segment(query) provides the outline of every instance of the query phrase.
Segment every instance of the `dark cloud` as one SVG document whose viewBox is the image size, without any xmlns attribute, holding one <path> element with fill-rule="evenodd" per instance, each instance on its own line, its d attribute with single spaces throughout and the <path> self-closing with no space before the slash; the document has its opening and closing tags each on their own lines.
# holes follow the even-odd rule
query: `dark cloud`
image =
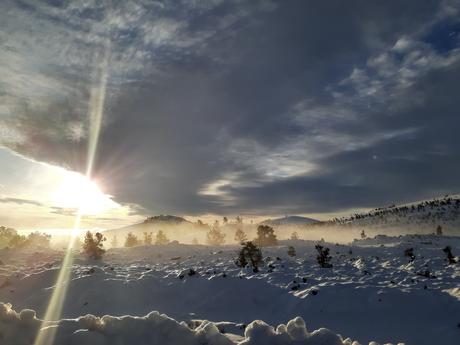
<svg viewBox="0 0 460 345">
<path fill-rule="evenodd" d="M 369 207 L 458 191 L 459 153 L 456 137 L 459 104 L 455 83 L 460 75 L 458 39 L 442 39 L 442 35 L 456 36 L 458 6 L 455 2 L 423 1 L 390 2 L 386 1 L 312 1 L 254 2 L 212 1 L 177 5 L 167 2 L 157 7 L 136 5 L 53 8 L 45 13 L 59 22 L 44 28 L 59 44 L 71 33 L 79 38 L 65 45 L 61 56 L 50 59 L 25 57 L 26 72 L 49 91 L 38 99 L 30 96 L 28 88 L 13 76 L 1 84 L 10 113 L 0 118 L 9 135 L 3 144 L 33 158 L 85 171 L 88 124 L 85 119 L 94 62 L 99 60 L 101 42 L 110 37 L 112 44 L 105 118 L 98 148 L 94 176 L 117 201 L 141 205 L 137 212 L 196 214 L 209 212 L 240 213 L 330 212 L 355 207 Z M 16 48 L 20 55 L 40 42 L 33 40 Z M 36 7 L 26 11 L 32 23 L 37 20 Z M 18 44 L 12 31 L 7 45 Z M 44 64 L 39 73 L 29 65 Z M 50 22 L 40 12 L 40 21 Z M 16 9 L 17 16 L 25 11 Z"/>
</svg>

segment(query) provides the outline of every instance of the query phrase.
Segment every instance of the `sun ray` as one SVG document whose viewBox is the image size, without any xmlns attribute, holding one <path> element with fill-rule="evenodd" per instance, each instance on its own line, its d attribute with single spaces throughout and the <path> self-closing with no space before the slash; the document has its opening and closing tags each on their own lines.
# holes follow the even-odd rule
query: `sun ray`
<svg viewBox="0 0 460 345">
<path fill-rule="evenodd" d="M 57 327 L 48 326 L 50 321 L 58 320 L 61 315 L 68 287 L 71 276 L 73 260 L 73 248 L 80 229 L 83 205 L 80 205 L 73 227 L 70 240 L 51 296 L 41 327 L 34 341 L 34 345 L 53 345 L 56 334 Z M 98 79 L 91 89 L 91 94 L 89 102 L 88 113 L 90 125 L 89 132 L 86 171 L 86 178 L 90 181 L 92 173 L 99 139 L 103 116 L 108 74 L 108 68 L 110 52 L 110 43 L 108 40 L 104 46 L 102 60 L 97 68 Z"/>
</svg>

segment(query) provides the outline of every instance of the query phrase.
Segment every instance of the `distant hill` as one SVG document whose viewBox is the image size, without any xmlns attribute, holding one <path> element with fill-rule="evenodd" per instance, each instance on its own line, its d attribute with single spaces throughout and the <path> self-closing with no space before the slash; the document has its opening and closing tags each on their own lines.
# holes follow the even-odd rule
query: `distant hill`
<svg viewBox="0 0 460 345">
<path fill-rule="evenodd" d="M 146 218 L 143 222 L 127 226 L 120 228 L 104 231 L 104 234 L 110 236 L 116 235 L 120 238 L 125 237 L 127 233 L 132 232 L 138 236 L 142 236 L 143 232 L 154 232 L 160 230 L 167 230 L 171 228 L 184 228 L 196 226 L 194 224 L 182 217 L 171 215 L 159 215 Z"/>
<path fill-rule="evenodd" d="M 450 196 L 400 205 L 392 205 L 385 207 L 377 208 L 371 211 L 363 213 L 357 213 L 347 217 L 335 218 L 328 221 L 319 222 L 311 225 L 311 227 L 328 227 L 361 228 L 385 229 L 385 232 L 407 230 L 410 232 L 434 232 L 438 225 L 452 234 L 460 234 L 460 196 L 455 196 Z"/>
<path fill-rule="evenodd" d="M 284 217 L 273 219 L 268 219 L 261 222 L 260 223 L 260 224 L 272 226 L 296 226 L 310 224 L 318 222 L 319 221 L 311 218 L 299 216 L 286 216 Z"/>
<path fill-rule="evenodd" d="M 177 216 L 171 215 L 158 215 L 160 216 L 155 216 L 149 217 L 142 223 L 155 224 L 166 224 L 175 225 L 185 223 L 190 223 L 185 218 Z"/>
</svg>

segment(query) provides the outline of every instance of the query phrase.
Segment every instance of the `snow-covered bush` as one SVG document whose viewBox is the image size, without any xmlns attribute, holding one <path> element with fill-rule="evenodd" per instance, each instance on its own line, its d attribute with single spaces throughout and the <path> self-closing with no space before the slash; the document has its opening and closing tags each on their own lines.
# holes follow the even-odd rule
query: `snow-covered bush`
<svg viewBox="0 0 460 345">
<path fill-rule="evenodd" d="M 249 264 L 252 268 L 254 272 L 258 272 L 260 263 L 262 262 L 262 253 L 260 249 L 253 243 L 251 241 L 244 243 L 238 254 L 237 260 L 236 261 L 236 265 L 243 268 Z"/>
<path fill-rule="evenodd" d="M 316 249 L 318 253 L 317 257 L 317 261 L 320 267 L 323 268 L 332 268 L 332 264 L 330 262 L 332 258 L 329 254 L 329 248 L 323 247 L 324 246 L 317 244 L 319 245 L 315 245 L 315 249 Z"/>
<path fill-rule="evenodd" d="M 257 228 L 257 235 L 256 242 L 259 246 L 263 247 L 264 246 L 272 246 L 277 244 L 277 240 L 276 236 L 272 227 L 267 225 L 259 225 Z"/>
<path fill-rule="evenodd" d="M 348 344 L 353 345 L 351 340 L 348 339 L 344 340 L 341 336 L 334 333 L 327 329 L 323 328 L 309 333 L 306 327 L 304 320 L 300 317 L 296 317 L 295 319 L 289 321 L 287 325 L 281 324 L 275 329 L 264 322 L 257 320 L 248 325 L 245 331 L 245 339 L 238 345 L 292 345 L 296 344 L 327 345 L 341 345 Z"/>
<path fill-rule="evenodd" d="M 154 311 L 142 317 L 128 316 L 117 317 L 108 315 L 97 317 L 90 314 L 74 319 L 61 320 L 55 323 L 49 323 L 56 327 L 56 337 L 52 345 L 105 345 L 116 344 L 125 345 L 129 344 L 144 345 L 158 344 L 165 345 L 289 345 L 355 345 L 350 339 L 345 339 L 329 330 L 324 328 L 309 333 L 302 318 L 297 317 L 285 324 L 281 324 L 275 328 L 259 320 L 251 322 L 245 329 L 243 338 L 239 341 L 233 340 L 220 331 L 216 324 L 205 320 L 194 323 L 193 329 L 184 322 L 179 322 L 165 315 Z M 13 310 L 11 304 L 0 303 L 0 343 L 11 345 L 32 345 L 39 329 L 43 326 L 41 320 L 37 319 L 35 311 L 26 309 L 19 312 Z M 43 331 L 47 331 L 46 327 Z"/>
<path fill-rule="evenodd" d="M 103 243 L 106 239 L 101 233 L 97 232 L 93 235 L 90 231 L 87 231 L 84 242 L 82 246 L 82 248 L 85 254 L 89 257 L 95 259 L 100 259 L 105 252 L 103 248 Z"/>
</svg>

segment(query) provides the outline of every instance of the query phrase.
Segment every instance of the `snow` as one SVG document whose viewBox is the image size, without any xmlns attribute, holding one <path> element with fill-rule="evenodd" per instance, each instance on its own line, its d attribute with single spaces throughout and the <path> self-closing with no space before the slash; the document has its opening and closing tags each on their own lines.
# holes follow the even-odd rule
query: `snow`
<svg viewBox="0 0 460 345">
<path fill-rule="evenodd" d="M 269 344 L 354 344 L 350 339 L 343 340 L 338 334 L 366 344 L 372 342 L 414 345 L 457 344 L 460 336 L 460 264 L 448 265 L 442 248 L 449 244 L 457 258 L 460 251 L 460 237 L 420 236 L 407 236 L 365 239 L 346 245 L 323 243 L 332 255 L 333 269 L 321 269 L 316 262 L 315 242 L 298 240 L 281 241 L 277 247 L 263 248 L 264 264 L 258 273 L 238 268 L 234 263 L 238 247 L 229 245 L 218 247 L 179 244 L 109 249 L 102 261 L 90 261 L 80 255 L 76 255 L 61 318 L 56 321 L 58 344 Z M 43 317 L 61 264 L 62 253 L 57 251 L 28 252 L 0 250 L 0 301 L 11 303 L 12 307 L 0 304 L 0 334 L 12 344 L 29 344 L 41 323 L 34 316 Z M 406 248 L 414 248 L 415 259 L 412 263 L 404 254 Z M 295 246 L 297 256 L 292 258 L 286 254 L 289 245 Z"/>
<path fill-rule="evenodd" d="M 254 321 L 247 326 L 243 336 L 235 341 L 220 331 L 216 324 L 208 321 L 201 322 L 196 328 L 192 329 L 185 322 L 181 323 L 163 314 L 152 312 L 143 317 L 127 316 L 117 317 L 106 315 L 100 318 L 90 314 L 74 319 L 60 320 L 45 326 L 57 328 L 57 335 L 54 345 L 75 345 L 79 344 L 92 345 L 126 344 L 199 345 L 232 345 L 236 344 L 257 345 L 288 345 L 292 344 L 331 345 L 357 344 L 349 339 L 343 340 L 342 337 L 324 328 L 309 333 L 303 319 L 299 317 L 289 321 L 287 325 L 281 324 L 276 329 L 259 320 Z M 36 318 L 35 310 L 25 309 L 18 313 L 12 309 L 10 304 L 0 303 L 0 333 L 3 343 L 11 345 L 24 345 L 33 343 L 34 336 L 42 325 L 40 320 Z"/>
</svg>

